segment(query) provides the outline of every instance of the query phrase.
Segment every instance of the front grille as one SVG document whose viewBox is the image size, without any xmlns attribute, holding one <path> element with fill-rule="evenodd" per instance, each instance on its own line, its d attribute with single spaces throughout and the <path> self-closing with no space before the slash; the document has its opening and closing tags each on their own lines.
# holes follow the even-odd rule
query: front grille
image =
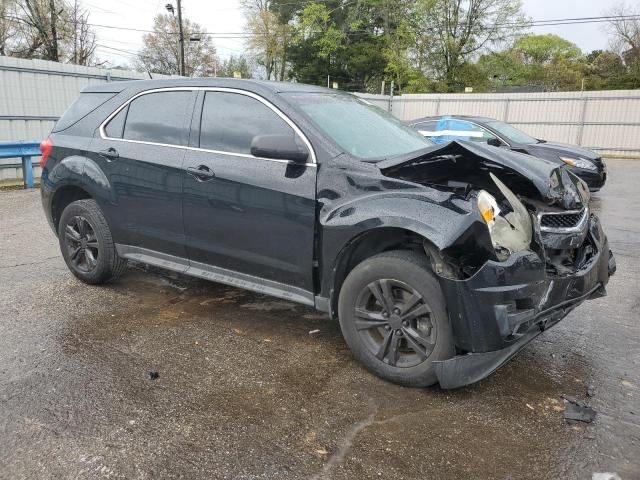
<svg viewBox="0 0 640 480">
<path fill-rule="evenodd" d="M 562 230 L 576 228 L 580 226 L 587 214 L 586 210 L 572 212 L 550 213 L 540 215 L 540 225 L 543 230 Z"/>
</svg>

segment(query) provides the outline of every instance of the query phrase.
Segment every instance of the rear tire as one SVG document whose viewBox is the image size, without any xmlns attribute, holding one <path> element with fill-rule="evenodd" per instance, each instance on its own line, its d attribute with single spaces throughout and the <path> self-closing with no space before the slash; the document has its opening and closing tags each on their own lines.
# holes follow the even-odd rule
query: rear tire
<svg viewBox="0 0 640 480">
<path fill-rule="evenodd" d="M 62 255 L 68 267 L 75 276 L 84 282 L 90 284 L 101 284 L 116 279 L 126 270 L 127 260 L 118 256 L 109 227 L 101 210 L 95 201 L 91 199 L 84 199 L 70 203 L 64 210 L 59 221 L 58 236 Z"/>
<path fill-rule="evenodd" d="M 375 255 L 356 266 L 345 279 L 340 292 L 338 306 L 339 319 L 343 335 L 354 356 L 369 370 L 386 380 L 403 385 L 415 387 L 429 386 L 437 382 L 434 361 L 451 358 L 454 354 L 453 339 L 444 296 L 425 256 L 411 251 L 392 251 Z"/>
</svg>

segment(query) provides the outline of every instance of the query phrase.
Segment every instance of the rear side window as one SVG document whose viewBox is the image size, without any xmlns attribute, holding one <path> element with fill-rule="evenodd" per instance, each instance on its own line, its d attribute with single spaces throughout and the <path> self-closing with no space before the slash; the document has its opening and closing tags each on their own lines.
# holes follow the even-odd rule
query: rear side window
<svg viewBox="0 0 640 480">
<path fill-rule="evenodd" d="M 54 127 L 52 131 L 55 133 L 66 129 L 73 125 L 110 99 L 114 97 L 117 93 L 109 92 L 105 92 L 103 93 L 81 93 L 74 103 L 68 108 Z"/>
<path fill-rule="evenodd" d="M 191 104 L 191 91 L 170 91 L 145 94 L 135 99 L 129 104 L 122 137 L 124 139 L 176 145 L 186 145 L 188 137 L 186 122 Z M 113 129 L 117 135 L 117 122 L 123 121 L 116 116 L 112 121 L 117 120 Z"/>
<path fill-rule="evenodd" d="M 202 114 L 200 134 L 200 147 L 206 149 L 250 155 L 250 148 L 254 136 L 266 134 L 295 135 L 294 130 L 279 116 L 272 110 L 261 102 L 247 95 L 223 92 L 207 92 L 205 96 Z"/>
</svg>

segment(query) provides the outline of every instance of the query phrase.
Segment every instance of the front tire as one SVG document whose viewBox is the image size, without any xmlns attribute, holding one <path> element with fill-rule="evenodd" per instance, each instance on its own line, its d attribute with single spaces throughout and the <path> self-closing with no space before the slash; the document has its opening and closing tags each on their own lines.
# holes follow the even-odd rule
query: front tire
<svg viewBox="0 0 640 480">
<path fill-rule="evenodd" d="M 70 203 L 64 210 L 61 216 L 58 229 L 59 243 L 63 257 L 68 267 L 75 276 L 84 282 L 90 284 L 101 284 L 116 279 L 126 270 L 127 261 L 118 256 L 109 227 L 103 214 L 96 202 L 91 199 L 84 199 Z"/>
<path fill-rule="evenodd" d="M 411 251 L 392 251 L 376 255 L 362 262 L 349 273 L 341 288 L 338 305 L 339 319 L 343 335 L 354 356 L 369 370 L 386 380 L 403 385 L 415 387 L 429 386 L 437 382 L 434 361 L 447 359 L 454 355 L 452 334 L 443 293 L 432 272 L 427 257 Z"/>
</svg>

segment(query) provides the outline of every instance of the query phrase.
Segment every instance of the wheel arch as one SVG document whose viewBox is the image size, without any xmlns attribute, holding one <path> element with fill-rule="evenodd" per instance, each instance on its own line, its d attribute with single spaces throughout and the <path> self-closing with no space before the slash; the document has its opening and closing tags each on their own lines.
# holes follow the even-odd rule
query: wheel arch
<svg viewBox="0 0 640 480">
<path fill-rule="evenodd" d="M 328 292 L 329 304 L 329 313 L 333 318 L 337 310 L 337 304 L 341 288 L 348 274 L 361 262 L 377 254 L 392 250 L 403 250 L 414 251 L 432 259 L 432 265 L 434 256 L 439 256 L 440 250 L 434 241 L 425 231 L 392 224 L 386 224 L 378 227 L 362 231 L 349 239 L 340 250 L 332 266 L 329 280 L 323 285 L 324 291 Z"/>
<path fill-rule="evenodd" d="M 86 189 L 74 184 L 68 184 L 60 187 L 56 190 L 52 197 L 51 204 L 51 217 L 56 234 L 58 232 L 59 224 L 62 213 L 68 205 L 78 200 L 85 199 L 94 199 Z"/>
<path fill-rule="evenodd" d="M 107 177 L 98 164 L 89 158 L 78 155 L 73 155 L 65 158 L 54 166 L 47 176 L 47 185 L 44 184 L 43 195 L 49 198 L 49 210 L 52 226 L 57 234 L 59 221 L 64 208 L 74 201 L 82 199 L 94 199 L 99 203 L 112 197 L 111 186 Z"/>
</svg>

